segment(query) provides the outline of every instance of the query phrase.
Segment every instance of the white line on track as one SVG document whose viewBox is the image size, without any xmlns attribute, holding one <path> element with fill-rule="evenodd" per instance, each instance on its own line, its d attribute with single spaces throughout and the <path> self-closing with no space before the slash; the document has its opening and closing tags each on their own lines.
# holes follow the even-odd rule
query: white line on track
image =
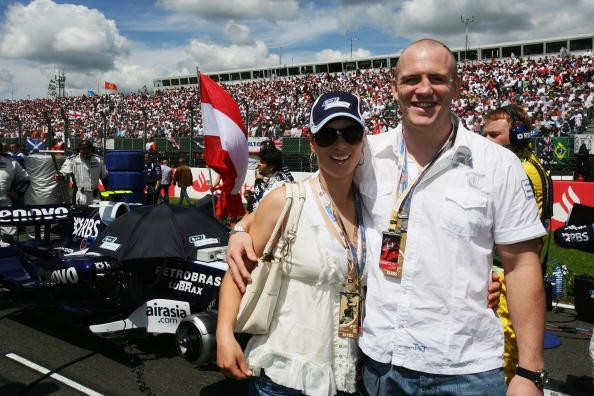
<svg viewBox="0 0 594 396">
<path fill-rule="evenodd" d="M 55 373 L 50 375 L 50 377 L 67 385 L 87 395 L 94 396 L 103 396 L 102 394 L 92 390 L 84 386 L 61 375 Z M 18 355 L 13 353 L 9 353 L 5 355 L 5 356 L 18 362 L 28 367 L 45 375 L 50 372 L 50 370 L 41 366 Z"/>
</svg>

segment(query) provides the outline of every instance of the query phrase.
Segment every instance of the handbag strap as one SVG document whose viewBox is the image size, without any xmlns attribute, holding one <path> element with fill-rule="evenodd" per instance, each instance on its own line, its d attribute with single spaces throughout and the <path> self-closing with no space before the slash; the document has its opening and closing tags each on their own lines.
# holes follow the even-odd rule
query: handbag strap
<svg viewBox="0 0 594 396">
<path fill-rule="evenodd" d="M 296 184 L 292 184 L 292 188 L 298 187 L 297 206 L 291 210 L 289 219 L 284 235 L 284 244 L 281 251 L 281 256 L 283 259 L 287 256 L 289 248 L 295 239 L 297 231 L 298 223 L 303 207 L 305 199 L 304 189 L 302 181 Z M 293 196 L 295 197 L 295 192 L 293 192 Z"/>
<path fill-rule="evenodd" d="M 278 233 L 282 226 L 288 212 L 292 205 L 293 199 L 293 184 L 285 184 L 285 188 L 286 194 L 285 199 L 285 203 L 281 213 L 274 227 L 271 235 L 266 245 L 263 253 L 263 257 L 268 257 L 271 252 Z"/>
<path fill-rule="evenodd" d="M 271 236 L 264 249 L 263 257 L 267 257 L 271 254 L 276 237 L 289 211 L 289 218 L 282 239 L 278 242 L 282 244 L 280 252 L 283 259 L 287 256 L 290 247 L 296 236 L 299 218 L 301 214 L 305 199 L 304 187 L 302 182 L 290 183 L 285 185 L 286 189 L 286 200 L 282 211 L 276 223 Z M 292 205 L 296 198 L 297 200 L 297 206 Z M 297 194 L 295 191 L 296 187 L 298 189 Z"/>
</svg>

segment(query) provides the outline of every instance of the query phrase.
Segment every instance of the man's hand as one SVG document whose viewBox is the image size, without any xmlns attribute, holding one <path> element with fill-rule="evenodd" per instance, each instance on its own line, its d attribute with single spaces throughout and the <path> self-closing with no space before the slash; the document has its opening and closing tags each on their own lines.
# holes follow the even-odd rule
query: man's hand
<svg viewBox="0 0 594 396">
<path fill-rule="evenodd" d="M 507 392 L 507 396 L 539 396 L 543 395 L 543 391 L 538 388 L 534 382 L 526 378 L 515 375 L 510 382 Z"/>
<path fill-rule="evenodd" d="M 488 307 L 492 309 L 496 310 L 499 304 L 502 287 L 499 276 L 496 272 L 492 272 L 492 281 L 488 287 Z"/>
<path fill-rule="evenodd" d="M 59 181 L 63 179 L 64 178 L 63 174 L 59 173 L 55 173 L 54 176 L 54 180 Z"/>
<path fill-rule="evenodd" d="M 254 251 L 250 235 L 246 232 L 239 232 L 234 234 L 229 238 L 226 259 L 233 280 L 242 294 L 245 292 L 246 284 L 251 281 L 251 275 L 246 266 L 246 262 L 256 263 L 258 259 Z"/>
</svg>

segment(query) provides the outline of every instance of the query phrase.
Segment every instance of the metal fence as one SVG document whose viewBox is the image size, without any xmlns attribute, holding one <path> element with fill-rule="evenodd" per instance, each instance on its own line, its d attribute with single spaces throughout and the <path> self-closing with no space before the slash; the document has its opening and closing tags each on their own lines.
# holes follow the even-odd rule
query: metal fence
<svg viewBox="0 0 594 396">
<path fill-rule="evenodd" d="M 532 146 L 547 170 L 571 172 L 575 171 L 576 150 L 575 136 L 569 135 L 560 140 L 550 139 L 537 137 L 533 139 Z M 177 137 L 178 148 L 165 138 L 155 138 L 158 159 L 167 159 L 171 165 L 175 165 L 180 157 L 185 157 L 191 167 L 205 167 L 203 142 L 202 137 Z M 293 172 L 308 172 L 315 171 L 317 167 L 315 160 L 312 156 L 308 140 L 303 137 L 284 137 L 282 141 L 283 160 Z M 113 143 L 113 150 L 144 150 L 145 143 L 143 139 L 133 138 L 114 138 Z M 70 148 L 66 150 L 66 154 L 70 154 L 78 145 L 81 139 L 71 137 Z M 594 156 L 590 154 L 591 173 L 588 180 L 594 180 Z M 13 139 L 0 139 L 4 143 L 9 143 Z M 563 147 L 554 146 L 558 142 L 563 142 Z M 102 154 L 102 148 L 97 148 L 97 153 Z M 111 141 L 107 148 L 111 149 Z"/>
</svg>

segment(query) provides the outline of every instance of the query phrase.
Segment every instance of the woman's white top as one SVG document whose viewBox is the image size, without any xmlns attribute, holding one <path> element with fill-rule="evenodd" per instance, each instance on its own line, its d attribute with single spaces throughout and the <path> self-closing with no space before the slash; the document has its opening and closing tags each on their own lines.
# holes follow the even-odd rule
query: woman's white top
<svg viewBox="0 0 594 396">
<path fill-rule="evenodd" d="M 358 356 L 357 339 L 338 338 L 339 293 L 345 290 L 348 252 L 328 229 L 322 213 L 318 208 L 309 180 L 304 183 L 306 199 L 298 225 L 297 235 L 289 256 L 284 263 L 282 283 L 275 311 L 268 334 L 252 336 L 246 348 L 245 353 L 250 369 L 258 376 L 262 368 L 275 383 L 302 391 L 305 395 L 333 395 L 338 391 L 355 392 L 355 367 Z"/>
</svg>

